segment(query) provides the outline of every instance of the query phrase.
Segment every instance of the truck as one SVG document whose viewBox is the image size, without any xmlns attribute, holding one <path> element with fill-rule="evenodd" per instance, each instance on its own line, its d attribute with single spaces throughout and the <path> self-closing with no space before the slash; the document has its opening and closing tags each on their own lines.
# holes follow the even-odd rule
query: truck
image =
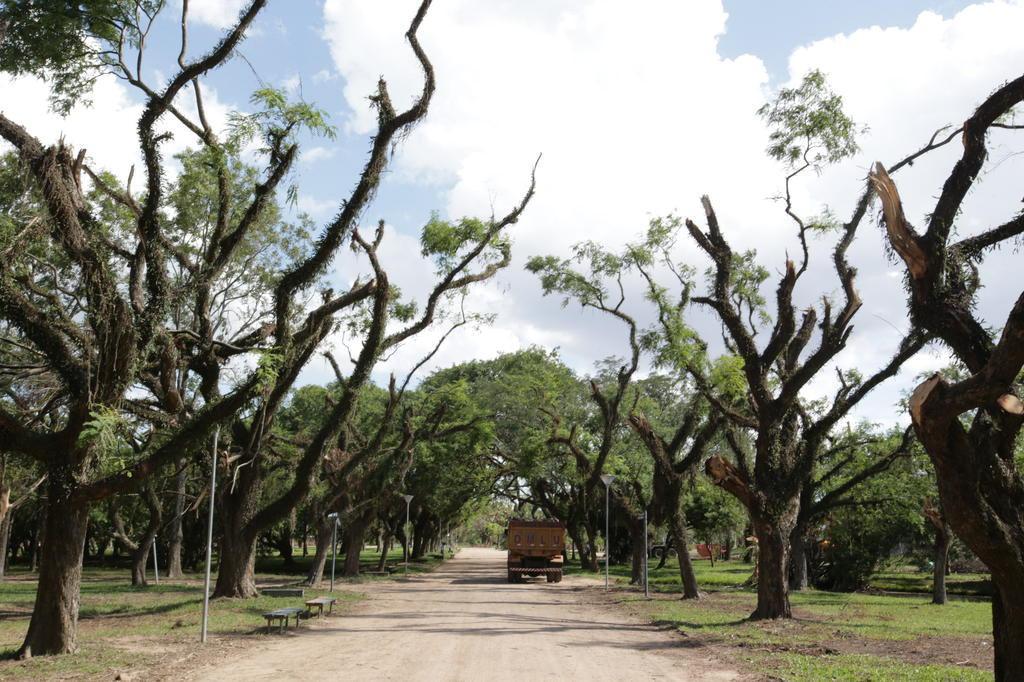
<svg viewBox="0 0 1024 682">
<path fill-rule="evenodd" d="M 509 521 L 506 533 L 508 583 L 521 583 L 525 576 L 545 576 L 549 583 L 561 582 L 565 544 L 565 524 L 556 520 L 530 520 L 514 518 Z"/>
</svg>

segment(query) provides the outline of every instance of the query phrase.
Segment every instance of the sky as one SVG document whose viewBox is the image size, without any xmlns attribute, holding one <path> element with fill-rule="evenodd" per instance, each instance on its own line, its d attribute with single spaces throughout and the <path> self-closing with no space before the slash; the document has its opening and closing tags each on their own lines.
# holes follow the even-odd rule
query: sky
<svg viewBox="0 0 1024 682">
<path fill-rule="evenodd" d="M 842 219 L 850 213 L 872 162 L 893 163 L 918 148 L 941 126 L 960 124 L 993 88 L 1024 70 L 1024 0 L 911 0 L 846 3 L 811 0 L 650 0 L 638 2 L 603 0 L 436 0 L 421 29 L 421 40 L 437 71 L 438 89 L 428 116 L 400 147 L 364 223 L 388 222 L 382 257 L 405 294 L 423 296 L 433 279 L 432 266 L 419 255 L 418 231 L 434 211 L 448 218 L 502 214 L 517 202 L 528 184 L 531 162 L 542 152 L 536 197 L 513 230 L 513 264 L 489 285 L 475 289 L 466 302 L 470 311 L 499 313 L 489 327 L 454 335 L 427 369 L 535 345 L 558 348 L 564 360 L 583 373 L 603 358 L 626 353 L 625 330 L 613 321 L 541 294 L 538 281 L 522 267 L 530 255 L 567 255 L 574 242 L 591 239 L 617 249 L 641 233 L 651 218 L 671 213 L 700 220 L 699 196 L 709 194 L 734 249 L 754 249 L 771 273 L 767 298 L 788 254 L 795 254 L 796 236 L 777 199 L 786 169 L 766 156 L 767 130 L 755 111 L 779 88 L 794 85 L 811 69 L 821 68 L 863 132 L 858 153 L 847 162 L 800 178 L 793 189 L 797 211 L 808 217 L 829 209 Z M 366 155 L 374 120 L 366 98 L 383 75 L 397 103 L 408 102 L 421 85 L 415 61 L 403 39 L 416 0 L 272 0 L 232 62 L 210 78 L 207 105 L 216 127 L 225 125 L 229 111 L 248 109 L 250 92 L 269 83 L 326 109 L 339 132 L 337 140 L 305 139 L 297 174 L 300 208 L 323 225 L 351 189 Z M 132 131 L 141 109 L 139 98 L 115 79 L 100 79 L 90 107 L 80 106 L 65 120 L 48 113 L 45 84 L 29 79 L 0 80 L 0 109 L 47 142 L 63 137 L 87 150 L 92 162 L 124 178 L 139 155 Z M 885 363 L 907 326 L 901 268 L 886 257 L 876 222 L 866 220 L 850 253 L 864 305 L 838 367 L 868 373 Z M 1024 135 L 995 133 L 991 164 L 966 203 L 957 230 L 965 235 L 1002 222 L 1021 210 Z M 896 176 L 910 220 L 921 224 L 960 150 L 954 143 Z M 895 403 L 921 373 L 946 365 L 949 356 L 938 347 L 922 354 L 866 401 L 856 416 L 887 425 L 904 419 Z M 241 0 L 190 0 L 190 55 L 195 56 L 215 41 L 237 14 Z M 180 3 L 172 0 L 151 35 L 144 73 L 158 84 L 175 68 Z M 840 291 L 828 259 L 833 237 L 812 243 L 812 266 L 796 295 L 803 306 Z M 1017 291 L 990 285 L 981 292 L 979 310 L 991 326 L 1000 326 Z M 376 379 L 408 369 L 437 338 L 426 334 L 377 368 Z M 1018 254 L 1006 248 L 985 261 L 985 280 L 992 284 L 1013 275 Z M 645 326 L 654 320 L 638 282 L 627 282 L 627 306 Z M 352 281 L 360 267 L 346 254 L 335 263 L 329 277 L 340 287 Z M 703 271 L 707 264 L 691 243 L 680 239 L 675 256 Z M 826 372 L 808 388 L 808 398 L 826 394 L 837 386 L 833 372 Z M 709 315 L 695 310 L 691 322 L 710 339 L 720 331 Z M 325 364 L 313 364 L 301 381 L 325 382 L 332 376 Z M 176 130 L 169 152 L 189 144 L 186 133 Z"/>
</svg>

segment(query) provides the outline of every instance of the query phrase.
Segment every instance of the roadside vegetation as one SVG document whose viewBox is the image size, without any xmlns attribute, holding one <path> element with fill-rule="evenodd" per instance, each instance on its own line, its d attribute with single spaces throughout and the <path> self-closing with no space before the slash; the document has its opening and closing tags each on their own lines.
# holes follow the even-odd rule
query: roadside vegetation
<svg viewBox="0 0 1024 682">
<path fill-rule="evenodd" d="M 997 224 L 983 224 L 965 201 L 979 179 L 1008 171 L 988 154 L 1023 129 L 1024 77 L 976 85 L 975 106 L 878 160 L 862 157 L 859 142 L 873 121 L 854 121 L 825 73 L 812 67 L 758 102 L 768 173 L 774 173 L 785 254 L 773 259 L 749 249 L 728 186 L 679 188 L 700 202 L 694 215 L 655 215 L 606 242 L 584 241 L 551 253 L 514 253 L 516 223 L 527 218 L 538 183 L 557 202 L 563 189 L 543 186 L 541 159 L 502 172 L 522 177 L 517 194 L 481 217 L 420 214 L 418 248 L 407 248 L 373 202 L 405 140 L 416 135 L 446 74 L 437 72 L 419 30 L 431 21 L 431 0 L 422 0 L 393 34 L 405 38 L 402 57 L 416 66 L 413 95 L 394 99 L 383 76 L 367 93 L 374 121 L 343 155 L 366 160 L 329 200 L 337 212 L 320 222 L 301 210 L 298 165 L 339 135 L 328 111 L 259 77 L 248 103 L 215 127 L 205 113 L 217 78 L 251 78 L 240 48 L 269 0 L 247 0 L 219 37 L 189 35 L 189 2 L 88 0 L 73 3 L 0 0 L 0 74 L 45 82 L 55 113 L 85 105 L 98 79 L 119 79 L 140 118 L 106 140 L 144 162 L 128 168 L 102 168 L 94 155 L 31 120 L 0 119 L 0 579 L 0 641 L 25 677 L 106 671 L 123 662 L 163 665 L 150 633 L 186 648 L 192 640 L 211 509 L 216 555 L 214 632 L 246 636 L 251 616 L 268 606 L 257 583 L 276 580 L 322 590 L 333 551 L 341 556 L 336 576 L 385 575 L 395 553 L 407 552 L 420 571 L 453 538 L 497 542 L 510 517 L 552 518 L 564 523 L 580 571 L 597 573 L 604 553 L 622 581 L 640 582 L 649 529 L 678 556 L 654 570 L 659 599 L 629 607 L 785 679 L 995 677 L 998 682 L 1024 681 L 1024 294 L 1012 282 L 995 282 L 985 256 L 1024 239 L 1019 193 L 1007 197 Z M 557 347 L 528 346 L 497 355 L 479 332 L 501 311 L 495 280 L 513 266 L 531 273 L 512 280 L 606 323 L 613 356 L 563 359 Z M 863 330 L 874 301 L 857 273 L 867 258 L 880 269 L 887 259 L 903 278 L 907 317 L 887 338 Z M 807 191 L 810 178 L 842 162 L 872 169 L 850 185 L 839 215 Z M 883 385 L 903 395 L 883 424 L 861 418 Z M 904 213 L 900 189 L 934 195 L 916 228 Z M 397 248 L 408 257 L 396 267 L 426 274 L 402 292 L 383 255 Z M 690 557 L 694 545 L 735 557 L 712 568 Z M 913 165 L 944 181 L 925 190 L 904 181 Z M 165 559 L 170 582 L 147 578 L 154 551 Z M 883 354 L 862 367 L 849 350 L 870 344 Z M 439 351 L 459 341 L 458 362 L 438 367 Z M 408 362 L 388 377 L 383 367 L 402 349 Z M 869 230 L 882 233 L 884 246 L 863 248 Z M 907 376 L 914 365 L 932 367 L 930 376 Z M 980 318 L 981 290 L 995 298 Z M 920 352 L 944 358 L 938 371 Z M 165 154 L 171 137 L 187 145 Z"/>
<path fill-rule="evenodd" d="M 704 592 L 701 600 L 681 600 L 674 557 L 659 569 L 652 567 L 650 578 L 652 600 L 644 599 L 641 587 L 629 587 L 629 573 L 624 566 L 611 566 L 614 588 L 609 599 L 618 606 L 657 625 L 677 630 L 686 646 L 707 646 L 720 660 L 732 662 L 751 674 L 795 682 L 826 680 L 992 680 L 991 601 L 977 593 L 990 593 L 991 584 L 986 575 L 954 574 L 946 579 L 950 598 L 946 605 L 931 604 L 931 576 L 912 567 L 873 575 L 864 591 L 842 593 L 808 589 L 792 594 L 794 618 L 788 621 L 756 621 L 747 619 L 757 593 L 747 585 L 753 566 L 741 561 L 694 561 L 695 572 Z M 890 591 L 895 584 L 900 592 Z"/>
</svg>

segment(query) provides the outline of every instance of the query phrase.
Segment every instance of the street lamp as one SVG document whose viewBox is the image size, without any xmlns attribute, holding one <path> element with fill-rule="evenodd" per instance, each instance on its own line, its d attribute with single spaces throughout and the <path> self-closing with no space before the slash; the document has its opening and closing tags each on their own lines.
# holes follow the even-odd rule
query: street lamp
<svg viewBox="0 0 1024 682">
<path fill-rule="evenodd" d="M 211 475 L 208 519 L 205 572 L 201 635 L 201 642 L 205 644 L 207 640 L 209 605 L 209 599 L 211 576 L 212 546 L 216 485 L 217 461 L 217 452 L 220 426 L 215 429 L 213 441 Z"/>
<path fill-rule="evenodd" d="M 336 556 L 336 536 L 338 524 L 338 512 L 333 512 L 328 514 L 327 518 L 333 521 L 332 536 L 332 565 L 330 587 L 330 592 L 333 592 L 335 576 Z"/>
<path fill-rule="evenodd" d="M 405 558 L 404 556 L 405 564 L 404 573 L 407 578 L 408 570 L 410 543 L 411 540 L 409 532 L 410 503 L 414 496 L 409 494 L 402 495 L 406 503 L 405 541 Z"/>
<path fill-rule="evenodd" d="M 609 509 L 610 487 L 616 476 L 609 474 L 604 474 L 600 477 L 606 488 L 606 508 L 605 551 L 606 587 L 606 591 L 609 587 L 609 556 L 610 552 L 609 531 Z"/>
</svg>

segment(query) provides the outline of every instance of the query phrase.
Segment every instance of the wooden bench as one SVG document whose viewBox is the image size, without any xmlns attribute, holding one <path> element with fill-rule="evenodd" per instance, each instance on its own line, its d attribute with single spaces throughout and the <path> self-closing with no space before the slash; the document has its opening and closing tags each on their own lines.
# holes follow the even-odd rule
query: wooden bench
<svg viewBox="0 0 1024 682">
<path fill-rule="evenodd" d="M 318 607 L 317 617 L 322 619 L 324 606 L 328 606 L 328 615 L 332 614 L 333 605 L 337 600 L 333 597 L 322 596 L 304 602 L 311 613 L 313 605 L 314 606 Z"/>
<path fill-rule="evenodd" d="M 300 614 L 302 613 L 303 609 L 295 607 L 287 607 L 264 613 L 263 616 L 267 621 L 267 633 L 269 634 L 272 620 L 277 620 L 279 627 L 279 632 L 283 632 L 287 625 L 290 618 L 294 615 L 295 621 L 295 627 L 297 628 L 299 621 Z"/>
</svg>

